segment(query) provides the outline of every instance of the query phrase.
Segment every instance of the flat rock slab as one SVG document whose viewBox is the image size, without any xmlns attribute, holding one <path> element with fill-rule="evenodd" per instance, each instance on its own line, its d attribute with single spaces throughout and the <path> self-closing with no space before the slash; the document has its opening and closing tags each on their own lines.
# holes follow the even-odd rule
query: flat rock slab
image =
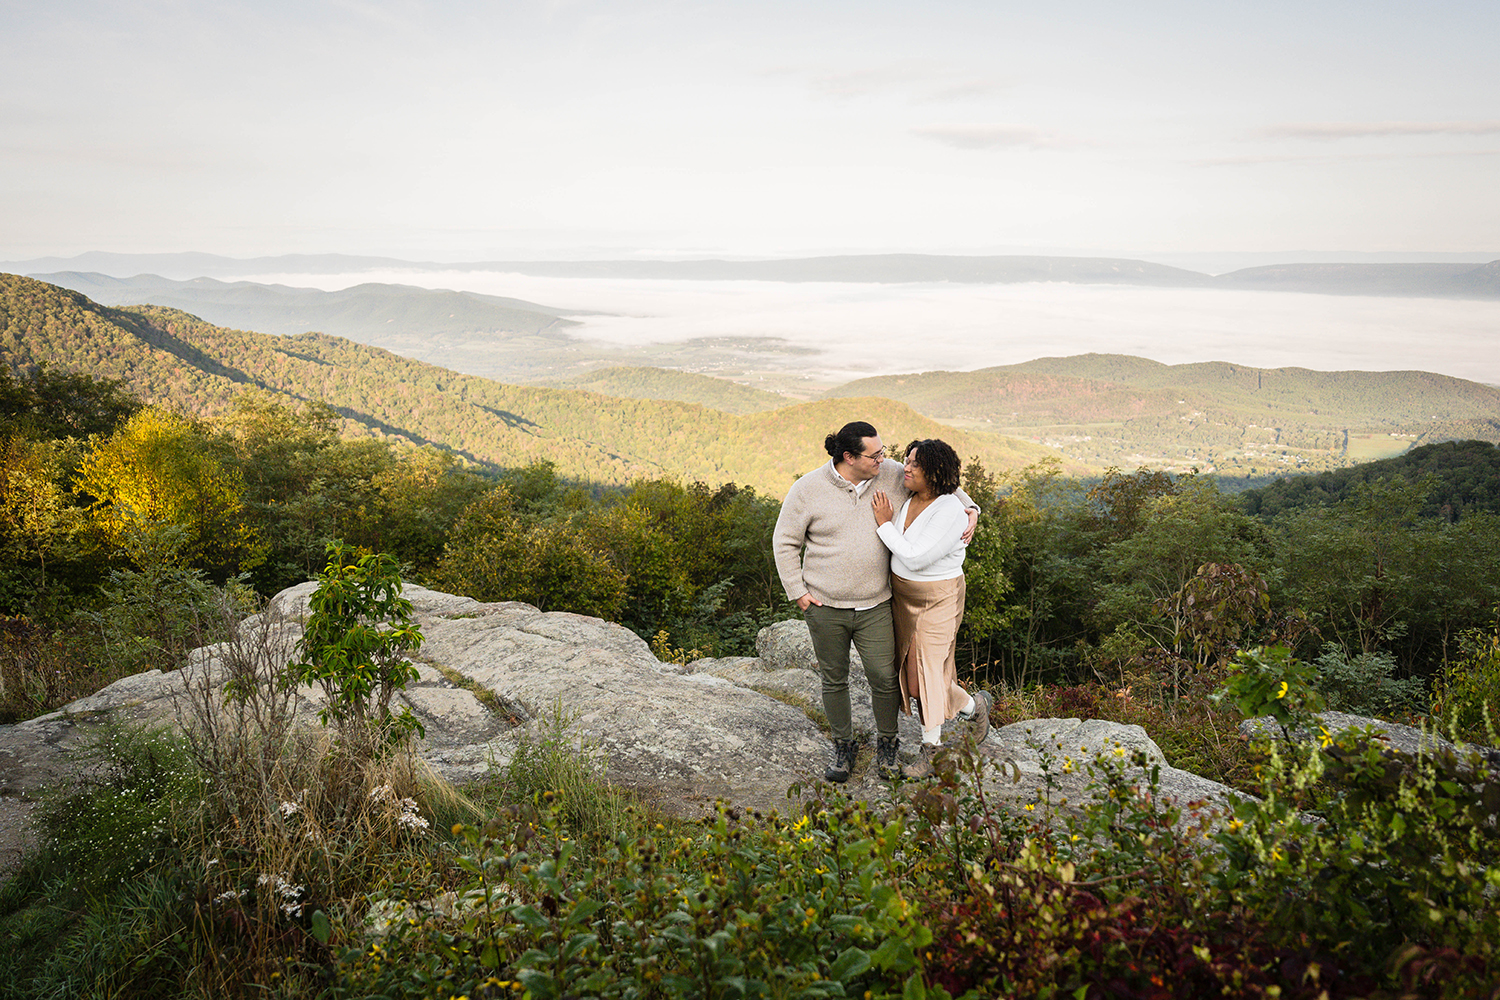
<svg viewBox="0 0 1500 1000">
<path fill-rule="evenodd" d="M 812 717 L 821 715 L 821 684 L 804 622 L 786 620 L 761 631 L 756 656 L 706 659 L 687 664 L 661 663 L 641 638 L 619 625 L 580 615 L 543 611 L 517 602 L 483 603 L 410 585 L 404 588 L 426 640 L 414 660 L 419 676 L 397 700 L 427 727 L 418 752 L 440 775 L 457 782 L 478 778 L 511 762 L 522 740 L 559 739 L 603 762 L 608 778 L 670 815 L 706 816 L 720 799 L 764 811 L 789 809 L 788 788 L 816 784 L 831 755 L 831 744 Z M 185 696 L 222 686 L 230 656 L 250 651 L 278 667 L 294 654 L 315 584 L 305 583 L 276 595 L 263 613 L 241 623 L 237 642 L 196 649 L 183 670 L 130 676 L 47 717 L 0 729 L 0 860 L 17 857 L 25 842 L 22 819 L 43 787 L 67 781 L 79 765 L 67 754 L 102 720 L 167 725 L 191 724 Z M 1050 795 L 1078 803 L 1087 792 L 1081 766 L 1061 775 L 1054 763 L 1065 756 L 1123 751 L 1160 763 L 1161 751 L 1140 728 L 1093 720 L 1047 719 L 994 727 L 980 751 L 996 763 L 987 786 L 1001 801 L 1021 803 Z M 856 730 L 864 740 L 847 792 L 878 802 L 894 794 L 872 768 L 874 723 L 869 688 L 857 661 L 851 670 L 850 690 Z M 1228 802 L 1232 790 L 1163 765 L 1161 795 L 1182 801 Z M 317 686 L 298 689 L 293 703 L 298 719 L 313 726 L 324 696 Z M 908 760 L 922 737 L 916 717 L 902 713 L 898 728 Z M 961 739 L 966 725 L 956 720 L 945 729 L 946 740 Z"/>
</svg>

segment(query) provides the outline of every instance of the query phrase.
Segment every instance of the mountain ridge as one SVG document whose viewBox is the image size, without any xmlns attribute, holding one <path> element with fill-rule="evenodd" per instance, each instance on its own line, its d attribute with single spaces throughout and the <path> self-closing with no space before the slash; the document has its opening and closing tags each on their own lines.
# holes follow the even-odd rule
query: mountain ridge
<svg viewBox="0 0 1500 1000">
<path fill-rule="evenodd" d="M 348 433 L 437 445 L 478 464 L 501 468 L 552 460 L 562 475 L 605 484 L 661 475 L 712 483 L 737 482 L 778 498 L 796 477 L 827 460 L 820 446 L 825 435 L 850 419 L 869 419 L 891 436 L 944 436 L 967 458 L 977 457 L 993 470 L 1020 467 L 1056 453 L 1032 444 L 965 432 L 922 416 L 903 404 L 886 399 L 824 400 L 796 404 L 774 411 L 741 417 L 692 403 L 611 397 L 585 391 L 505 384 L 458 373 L 320 332 L 281 337 L 213 326 L 185 312 L 154 306 L 116 308 L 99 305 L 77 292 L 15 275 L 0 275 L 0 360 L 14 368 L 42 364 L 118 379 L 149 402 L 181 408 L 206 416 L 225 411 L 238 393 L 259 389 L 290 403 L 320 399 L 336 408 Z"/>
<path fill-rule="evenodd" d="M 715 258 L 668 260 L 631 259 L 438 262 L 339 254 L 298 254 L 239 259 L 197 252 L 134 255 L 91 251 L 72 258 L 48 257 L 0 263 L 0 269 L 44 278 L 49 273 L 96 271 L 118 277 L 147 271 L 186 278 L 305 273 L 357 273 L 370 270 L 483 271 L 555 277 L 680 280 L 740 280 L 794 282 L 910 283 L 1016 283 L 1055 281 L 1075 283 L 1368 295 L 1500 299 L 1500 259 L 1485 263 L 1383 262 L 1296 262 L 1248 267 L 1216 275 L 1133 258 L 1039 255 L 854 254 L 743 260 Z"/>
</svg>

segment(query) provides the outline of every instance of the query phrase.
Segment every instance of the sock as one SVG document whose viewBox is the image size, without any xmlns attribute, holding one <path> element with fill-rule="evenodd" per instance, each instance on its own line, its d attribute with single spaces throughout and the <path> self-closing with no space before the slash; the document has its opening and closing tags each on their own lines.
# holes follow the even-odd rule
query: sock
<svg viewBox="0 0 1500 1000">
<path fill-rule="evenodd" d="M 937 745 L 941 745 L 941 726 L 933 730 L 923 730 L 923 743 L 928 744 Z"/>
<path fill-rule="evenodd" d="M 974 714 L 976 710 L 976 703 L 972 696 L 970 696 L 967 705 L 958 713 L 966 719 L 971 718 Z"/>
</svg>

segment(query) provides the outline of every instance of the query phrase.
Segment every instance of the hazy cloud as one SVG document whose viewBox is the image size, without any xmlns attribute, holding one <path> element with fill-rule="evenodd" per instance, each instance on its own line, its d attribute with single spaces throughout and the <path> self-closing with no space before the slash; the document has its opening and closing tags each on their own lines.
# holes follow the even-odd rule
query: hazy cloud
<svg viewBox="0 0 1500 1000">
<path fill-rule="evenodd" d="M 924 284 L 850 286 L 832 281 L 807 283 L 559 278 L 493 272 L 392 270 L 343 275 L 260 275 L 247 278 L 329 290 L 376 282 L 460 289 L 587 311 L 569 334 L 577 339 L 643 350 L 712 337 L 762 344 L 757 363 L 831 382 L 869 375 L 912 372 L 918 345 L 922 369 L 968 370 L 1024 362 L 1037 357 L 1095 353 L 1129 354 L 1173 364 L 1222 360 L 1269 368 L 1293 365 L 1326 371 L 1419 369 L 1490 383 L 1500 382 L 1500 356 L 1493 351 L 1495 305 L 1486 301 L 1341 296 L 1226 289 L 1172 289 L 1040 282 L 1010 285 Z M 813 345 L 822 356 L 778 352 L 780 344 Z M 465 371 L 462 357 L 433 361 Z"/>
<path fill-rule="evenodd" d="M 961 149 L 979 150 L 1021 147 L 1041 148 L 1061 145 L 1062 141 L 1055 135 L 1030 126 L 995 124 L 971 124 L 955 123 L 916 127 L 911 130 L 913 134 Z"/>
<path fill-rule="evenodd" d="M 1329 162 L 1361 160 L 1429 159 L 1434 158 L 1462 158 L 1500 155 L 1500 148 L 1449 150 L 1418 152 L 1374 152 L 1288 155 L 1253 155 L 1195 160 L 1192 165 L 1210 167 L 1254 165 L 1276 163 L 1299 162 Z"/>
<path fill-rule="evenodd" d="M 864 96 L 881 91 L 907 87 L 915 83 L 924 83 L 945 74 L 932 62 L 916 60 L 880 67 L 818 75 L 811 78 L 809 82 L 813 89 L 827 96 L 845 99 Z"/>
<path fill-rule="evenodd" d="M 1500 133 L 1500 120 L 1481 121 L 1414 122 L 1410 121 L 1297 123 L 1288 123 L 1271 126 L 1259 131 L 1257 136 L 1272 138 L 1337 139 L 1386 136 L 1452 134 L 1467 135 L 1483 135 Z"/>
<path fill-rule="evenodd" d="M 936 87 L 916 99 L 922 102 L 937 102 L 962 100 L 986 96 L 1006 89 L 1012 84 L 997 78 L 971 78 Z"/>
</svg>

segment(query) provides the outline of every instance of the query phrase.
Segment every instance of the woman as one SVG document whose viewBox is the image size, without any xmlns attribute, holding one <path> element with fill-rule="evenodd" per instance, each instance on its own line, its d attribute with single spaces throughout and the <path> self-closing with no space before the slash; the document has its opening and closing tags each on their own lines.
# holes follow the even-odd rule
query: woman
<svg viewBox="0 0 1500 1000">
<path fill-rule="evenodd" d="M 965 581 L 962 569 L 966 548 L 961 538 L 969 523 L 965 509 L 954 493 L 959 485 L 961 462 L 953 449 L 939 439 L 913 441 L 906 450 L 904 484 L 911 495 L 897 512 L 885 492 L 876 492 L 872 505 L 880 539 L 891 552 L 894 624 L 902 708 L 910 715 L 910 700 L 917 697 L 924 736 L 918 758 L 902 770 L 907 778 L 921 778 L 933 774 L 933 760 L 940 746 L 942 723 L 957 717 L 973 721 L 976 742 L 988 734 L 991 697 L 983 691 L 971 698 L 958 683 L 955 662 L 956 633 L 964 613 Z"/>
</svg>

